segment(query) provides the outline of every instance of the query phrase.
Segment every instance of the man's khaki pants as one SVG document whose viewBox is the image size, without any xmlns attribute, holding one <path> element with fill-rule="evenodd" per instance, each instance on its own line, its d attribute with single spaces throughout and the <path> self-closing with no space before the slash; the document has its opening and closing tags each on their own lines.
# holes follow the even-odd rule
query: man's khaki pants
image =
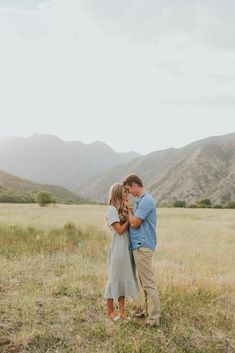
<svg viewBox="0 0 235 353">
<path fill-rule="evenodd" d="M 160 305 L 159 294 L 156 285 L 154 277 L 153 260 L 153 255 L 154 253 L 150 248 L 141 247 L 133 251 L 133 255 L 139 279 L 144 291 L 145 296 L 146 312 L 148 316 L 147 322 L 154 323 L 159 321 L 160 315 Z"/>
</svg>

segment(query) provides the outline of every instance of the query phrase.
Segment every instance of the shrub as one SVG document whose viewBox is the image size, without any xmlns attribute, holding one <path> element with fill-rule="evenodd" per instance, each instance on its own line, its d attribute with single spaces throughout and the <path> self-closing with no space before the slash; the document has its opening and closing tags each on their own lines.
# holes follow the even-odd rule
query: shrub
<svg viewBox="0 0 235 353">
<path fill-rule="evenodd" d="M 197 206 L 197 208 L 211 208 L 211 206 L 203 203 L 198 203 Z"/>
<path fill-rule="evenodd" d="M 222 209 L 224 207 L 220 204 L 216 204 L 212 207 L 218 209 Z"/>
<path fill-rule="evenodd" d="M 182 200 L 177 200 L 173 203 L 173 207 L 186 207 L 186 202 Z"/>
<path fill-rule="evenodd" d="M 64 226 L 64 230 L 69 231 L 76 231 L 76 225 L 72 222 L 67 222 Z"/>
<path fill-rule="evenodd" d="M 224 208 L 235 209 L 235 200 L 231 200 L 231 201 L 226 202 L 224 206 Z"/>
<path fill-rule="evenodd" d="M 209 199 L 203 199 L 200 201 L 199 202 L 200 205 L 205 205 L 210 207 L 211 205 L 211 200 Z"/>
<path fill-rule="evenodd" d="M 51 203 L 55 203 L 55 200 L 53 195 L 49 192 L 45 191 L 42 191 L 36 194 L 36 202 L 42 207 L 46 206 Z"/>
<path fill-rule="evenodd" d="M 212 207 L 212 204 L 210 199 L 203 199 L 201 200 L 197 203 L 197 207 L 200 208 L 208 208 Z"/>
</svg>

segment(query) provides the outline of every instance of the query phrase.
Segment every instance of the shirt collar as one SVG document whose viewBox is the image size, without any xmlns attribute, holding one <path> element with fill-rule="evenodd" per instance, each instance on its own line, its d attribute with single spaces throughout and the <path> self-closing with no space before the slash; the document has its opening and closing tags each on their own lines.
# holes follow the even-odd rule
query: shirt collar
<svg viewBox="0 0 235 353">
<path fill-rule="evenodd" d="M 139 196 L 139 197 L 136 202 L 138 203 L 141 199 L 143 197 L 148 193 L 145 191 Z"/>
</svg>

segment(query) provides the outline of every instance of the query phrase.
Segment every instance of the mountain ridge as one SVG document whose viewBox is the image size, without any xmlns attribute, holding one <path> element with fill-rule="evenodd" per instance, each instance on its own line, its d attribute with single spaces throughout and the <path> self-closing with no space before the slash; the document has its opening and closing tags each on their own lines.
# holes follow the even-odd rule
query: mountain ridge
<svg viewBox="0 0 235 353">
<path fill-rule="evenodd" d="M 162 203 L 171 203 L 178 199 L 182 199 L 190 203 L 198 202 L 202 198 L 209 197 L 214 202 L 218 203 L 227 201 L 235 197 L 235 133 L 226 135 L 211 137 L 193 142 L 180 148 L 172 148 L 153 152 L 137 158 L 126 165 L 123 164 L 111 169 L 107 172 L 101 174 L 94 180 L 77 188 L 75 192 L 80 192 L 95 200 L 105 202 L 108 196 L 108 190 L 111 185 L 116 182 L 120 182 L 127 175 L 133 173 L 140 175 L 144 182 L 146 189 L 149 190 L 157 202 Z"/>
</svg>

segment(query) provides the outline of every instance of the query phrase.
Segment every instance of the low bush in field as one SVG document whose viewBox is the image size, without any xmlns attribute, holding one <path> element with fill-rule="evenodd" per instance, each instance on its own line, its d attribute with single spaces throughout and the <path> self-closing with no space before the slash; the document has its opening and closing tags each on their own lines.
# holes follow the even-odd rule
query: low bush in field
<svg viewBox="0 0 235 353">
<path fill-rule="evenodd" d="M 52 203 L 52 204 L 55 203 L 55 199 L 53 195 L 51 195 L 53 194 L 47 191 L 41 191 L 37 193 L 35 197 L 35 201 L 42 207 L 44 207 Z"/>
<path fill-rule="evenodd" d="M 191 208 L 197 208 L 197 204 L 190 204 L 186 207 Z"/>
<path fill-rule="evenodd" d="M 186 202 L 181 200 L 177 200 L 179 201 L 176 201 L 173 203 L 173 207 L 186 207 Z"/>
</svg>

